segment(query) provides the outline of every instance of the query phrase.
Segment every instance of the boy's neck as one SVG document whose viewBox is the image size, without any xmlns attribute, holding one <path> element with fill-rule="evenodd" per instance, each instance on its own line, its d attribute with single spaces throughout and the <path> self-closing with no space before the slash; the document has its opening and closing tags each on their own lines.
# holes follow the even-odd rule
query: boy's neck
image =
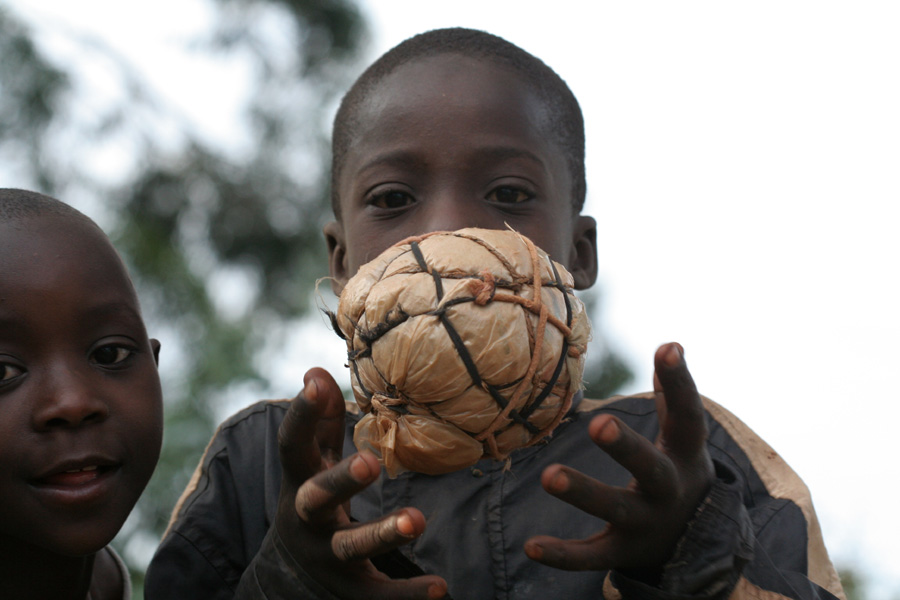
<svg viewBox="0 0 900 600">
<path fill-rule="evenodd" d="M 80 557 L 61 556 L 35 547 L 25 547 L 11 548 L 5 545 L 0 545 L 0 598 L 33 599 L 86 600 L 95 570 L 95 555 Z M 106 594 L 91 599 L 100 600 Z"/>
</svg>

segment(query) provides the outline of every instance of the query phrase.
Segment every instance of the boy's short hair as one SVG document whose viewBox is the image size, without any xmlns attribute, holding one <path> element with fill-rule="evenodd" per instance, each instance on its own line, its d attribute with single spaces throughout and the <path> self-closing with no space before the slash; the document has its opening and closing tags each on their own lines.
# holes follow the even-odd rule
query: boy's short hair
<svg viewBox="0 0 900 600">
<path fill-rule="evenodd" d="M 54 198 L 32 191 L 13 188 L 0 188 L 0 223 L 10 222 L 53 214 L 76 218 L 97 227 L 91 219 L 76 209 Z"/>
<path fill-rule="evenodd" d="M 476 59 L 484 59 L 508 68 L 520 75 L 542 102 L 549 116 L 545 134 L 550 136 L 563 152 L 570 172 L 573 211 L 575 215 L 581 212 L 586 194 L 585 167 L 585 141 L 583 115 L 576 98 L 562 78 L 541 60 L 502 38 L 482 31 L 462 28 L 449 28 L 429 31 L 409 38 L 384 54 L 361 75 L 343 98 L 334 120 L 332 144 L 332 203 L 335 217 L 341 219 L 337 185 L 345 154 L 353 142 L 359 128 L 358 113 L 359 107 L 383 79 L 400 67 L 414 60 L 446 54 L 455 54 Z"/>
</svg>

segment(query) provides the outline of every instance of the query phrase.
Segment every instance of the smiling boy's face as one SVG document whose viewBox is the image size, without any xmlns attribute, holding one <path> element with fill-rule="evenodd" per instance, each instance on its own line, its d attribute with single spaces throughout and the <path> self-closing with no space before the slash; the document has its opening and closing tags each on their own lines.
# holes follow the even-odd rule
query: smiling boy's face
<svg viewBox="0 0 900 600">
<path fill-rule="evenodd" d="M 0 507 L 0 556 L 25 548 L 37 548 L 73 557 L 97 551 L 115 537 L 155 469 L 162 437 L 162 399 L 155 357 L 159 344 L 148 339 L 131 282 L 108 240 L 89 224 L 70 217 L 53 214 L 0 223 Z"/>
<path fill-rule="evenodd" d="M 383 79 L 358 109 L 359 132 L 345 154 L 336 183 L 342 218 L 325 227 L 336 293 L 358 268 L 394 243 L 412 235 L 468 227 L 499 229 L 509 226 L 527 236 L 573 273 L 577 289 L 590 287 L 596 278 L 596 224 L 591 217 L 574 215 L 571 176 L 562 150 L 544 132 L 546 119 L 542 103 L 517 73 L 492 63 L 451 53 L 408 62 Z"/>
</svg>

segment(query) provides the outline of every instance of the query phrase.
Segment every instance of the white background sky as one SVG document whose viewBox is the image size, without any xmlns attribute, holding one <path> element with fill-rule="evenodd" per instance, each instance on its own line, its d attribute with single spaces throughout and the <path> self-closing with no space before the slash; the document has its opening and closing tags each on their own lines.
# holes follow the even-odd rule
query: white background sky
<svg viewBox="0 0 900 600">
<path fill-rule="evenodd" d="M 369 12 L 376 26 L 376 54 L 423 30 L 458 25 L 489 30 L 542 58 L 568 82 L 584 109 L 587 132 L 588 213 L 598 219 L 603 331 L 635 366 L 637 376 L 631 392 L 650 388 L 653 351 L 659 343 L 675 339 L 685 345 L 687 361 L 702 392 L 728 407 L 764 437 L 800 473 L 810 487 L 832 557 L 878 574 L 870 598 L 900 597 L 900 464 L 896 440 L 900 415 L 900 230 L 900 4 L 891 2 L 693 1 L 672 2 L 488 1 L 421 2 L 369 0 Z"/>
<path fill-rule="evenodd" d="M 900 3 L 884 1 L 655 1 L 625 2 L 458 0 L 451 2 L 367 0 L 366 11 L 374 27 L 372 58 L 411 35 L 431 28 L 461 25 L 495 32 L 543 59 L 567 81 L 581 102 L 587 126 L 588 213 L 598 219 L 602 316 L 598 326 L 637 371 L 631 391 L 649 389 L 653 351 L 662 341 L 679 340 L 701 391 L 731 409 L 779 451 L 809 484 L 832 557 L 840 564 L 854 564 L 874 578 L 870 599 L 900 598 L 900 511 L 896 510 L 900 473 L 897 444 L 900 392 L 896 383 L 900 354 L 900 234 Z M 98 27 L 211 135 L 222 135 L 229 118 L 227 101 L 207 102 L 211 67 L 193 64 L 167 45 L 205 15 L 196 3 L 164 1 L 142 4 L 91 1 L 15 0 L 16 7 Z M 337 337 L 317 340 L 315 358 L 298 351 L 307 342 L 298 336 L 296 365 L 315 362 L 340 370 L 342 349 Z M 296 370 L 282 375 L 287 394 L 300 384 Z M 321 333 L 322 323 L 312 323 L 305 331 Z M 218 74 L 234 81 L 234 70 Z"/>
</svg>

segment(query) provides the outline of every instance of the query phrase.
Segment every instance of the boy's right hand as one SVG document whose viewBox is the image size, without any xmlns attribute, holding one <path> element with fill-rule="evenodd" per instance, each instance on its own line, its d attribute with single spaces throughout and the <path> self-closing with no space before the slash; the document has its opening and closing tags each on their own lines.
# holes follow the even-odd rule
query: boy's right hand
<svg viewBox="0 0 900 600">
<path fill-rule="evenodd" d="M 304 572 L 335 595 L 344 598 L 438 599 L 446 596 L 447 584 L 441 577 L 428 575 L 393 580 L 377 570 L 369 559 L 413 540 L 425 530 L 425 519 L 421 512 L 413 508 L 406 508 L 368 523 L 351 523 L 349 515 L 349 499 L 376 480 L 380 474 L 380 466 L 374 454 L 363 452 L 341 460 L 344 432 L 344 400 L 339 388 L 330 374 L 323 369 L 313 368 L 304 377 L 305 388 L 292 402 L 279 430 L 278 439 L 283 475 L 275 527 L 291 555 Z"/>
<path fill-rule="evenodd" d="M 688 525 L 715 481 L 715 469 L 707 447 L 708 427 L 702 401 L 683 357 L 683 348 L 675 342 L 659 347 L 655 356 L 654 386 L 660 430 L 655 443 L 643 437 L 610 413 L 592 418 L 588 431 L 594 442 L 635 476 L 627 487 L 617 488 L 562 465 L 551 465 L 543 472 L 542 483 L 548 492 L 582 510 L 607 522 L 603 530 L 581 540 L 562 540 L 548 536 L 536 536 L 526 542 L 525 553 L 533 559 L 553 567 L 572 570 L 620 570 L 647 581 L 658 579 L 664 566 L 671 558 Z"/>
</svg>

